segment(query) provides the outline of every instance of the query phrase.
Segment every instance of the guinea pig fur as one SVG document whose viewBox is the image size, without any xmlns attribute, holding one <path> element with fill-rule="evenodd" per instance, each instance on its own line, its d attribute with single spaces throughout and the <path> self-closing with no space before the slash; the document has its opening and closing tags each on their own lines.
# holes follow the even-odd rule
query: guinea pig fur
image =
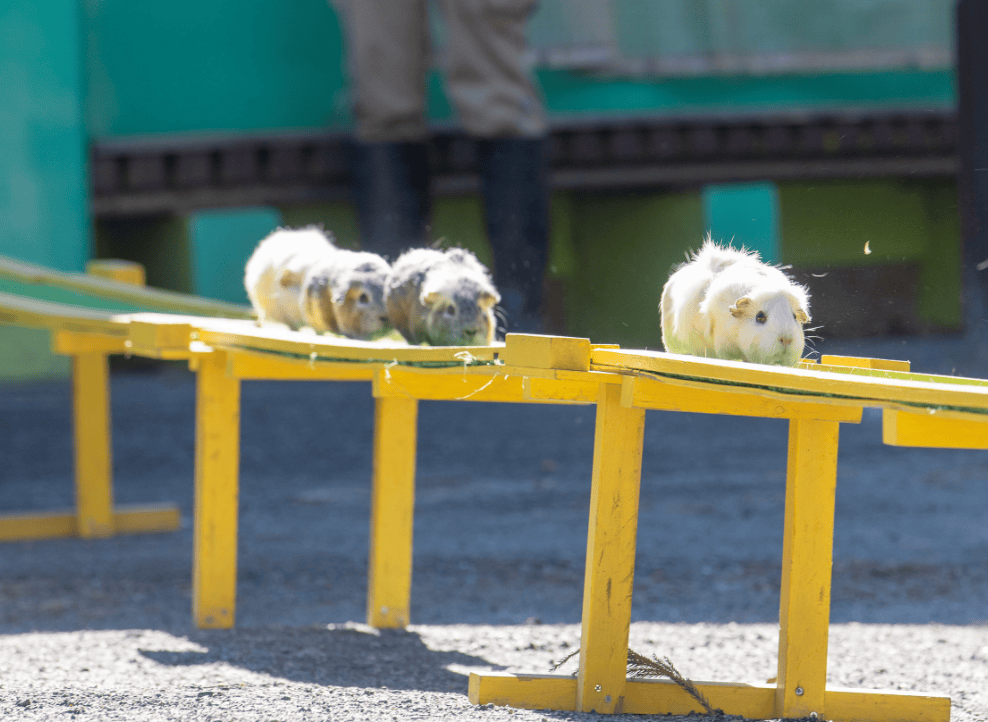
<svg viewBox="0 0 988 722">
<path fill-rule="evenodd" d="M 332 237 L 316 226 L 299 229 L 279 228 L 259 243 L 245 267 L 245 288 L 261 324 L 270 321 L 284 323 L 294 329 L 309 327 L 320 333 L 330 332 L 360 339 L 366 338 L 386 327 L 387 319 L 384 304 L 384 288 L 390 269 L 386 261 L 376 254 L 337 248 L 332 241 Z"/>
<path fill-rule="evenodd" d="M 454 247 L 445 251 L 419 248 L 406 251 L 394 262 L 385 292 L 385 302 L 390 322 L 410 343 L 443 346 L 466 345 L 489 345 L 493 341 L 495 326 L 493 309 L 500 299 L 487 270 L 470 251 Z"/>
<path fill-rule="evenodd" d="M 808 290 L 793 282 L 778 268 L 761 262 L 757 254 L 721 247 L 708 237 L 701 249 L 673 273 L 663 288 L 660 306 L 663 343 L 667 352 L 795 367 L 801 358 L 804 346 L 803 324 L 810 320 Z"/>
</svg>

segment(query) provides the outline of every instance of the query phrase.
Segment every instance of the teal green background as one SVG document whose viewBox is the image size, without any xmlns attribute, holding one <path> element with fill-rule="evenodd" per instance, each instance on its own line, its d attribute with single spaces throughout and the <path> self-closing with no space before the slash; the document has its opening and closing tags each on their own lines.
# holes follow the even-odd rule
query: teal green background
<svg viewBox="0 0 988 722">
<path fill-rule="evenodd" d="M 89 142 L 163 135 L 243 134 L 298 129 L 349 130 L 352 126 L 343 34 L 337 17 L 325 0 L 175 0 L 169 4 L 123 0 L 0 0 L 0 253 L 64 270 L 81 270 L 89 257 L 125 257 L 146 263 L 149 284 L 243 301 L 239 268 L 254 243 L 276 224 L 322 223 L 350 248 L 359 245 L 354 210 L 346 203 L 201 211 L 171 218 L 103 219 L 94 229 L 89 214 L 87 151 Z M 920 313 L 937 326 L 957 326 L 960 316 L 956 191 L 950 179 L 911 182 L 887 179 L 725 187 L 630 193 L 559 192 L 554 195 L 550 277 L 564 295 L 568 332 L 602 341 L 657 347 L 657 294 L 670 268 L 710 230 L 722 238 L 736 237 L 784 263 L 834 266 L 907 261 L 920 264 Z M 888 0 L 879 14 L 852 0 L 815 4 L 787 0 L 741 3 L 731 0 L 669 0 L 663 3 L 618 2 L 610 39 L 593 17 L 602 5 L 578 4 L 585 16 L 563 13 L 549 0 L 533 21 L 534 46 L 579 40 L 609 43 L 632 59 L 656 52 L 673 58 L 721 51 L 735 57 L 767 52 L 946 47 L 950 42 L 951 7 L 906 0 Z M 658 79 L 625 75 L 595 75 L 554 67 L 538 67 L 537 74 L 550 116 L 559 121 L 628 116 L 672 116 L 717 113 L 749 114 L 863 108 L 952 108 L 957 98 L 952 67 L 902 68 L 863 71 L 688 75 Z M 433 235 L 473 249 L 490 261 L 479 198 L 466 194 L 436 201 Z M 65 362 L 50 357 L 45 334 L 0 327 L 0 376 L 64 372 Z M 439 74 L 429 75 L 427 112 L 436 123 L 456 122 Z M 867 239 L 874 254 L 859 253 Z M 796 12 L 808 22 L 789 22 Z"/>
<path fill-rule="evenodd" d="M 66 270 L 81 270 L 90 252 L 87 185 L 83 75 L 79 37 L 79 9 L 75 0 L 54 0 L 42 4 L 25 0 L 6 0 L 0 4 L 0 210 L 0 253 Z M 48 333 L 0 326 L 0 374 L 15 377 L 67 373 L 67 360 L 50 355 Z"/>
</svg>

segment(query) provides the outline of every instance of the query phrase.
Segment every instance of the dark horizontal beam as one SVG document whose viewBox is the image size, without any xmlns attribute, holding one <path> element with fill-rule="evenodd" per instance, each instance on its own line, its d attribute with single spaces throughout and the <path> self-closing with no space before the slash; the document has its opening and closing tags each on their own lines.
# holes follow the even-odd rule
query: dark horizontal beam
<svg viewBox="0 0 988 722">
<path fill-rule="evenodd" d="M 597 119 L 594 123 L 560 124 L 552 129 L 552 182 L 557 188 L 587 190 L 693 186 L 705 183 L 766 179 L 833 178 L 890 176 L 923 177 L 957 174 L 957 121 L 953 112 L 937 111 L 898 112 L 766 117 L 735 117 L 664 119 Z M 283 205 L 350 198 L 351 139 L 346 134 L 312 133 L 250 137 L 122 140 L 93 144 L 91 161 L 93 210 L 96 216 L 185 213 L 196 208 L 247 205 Z M 475 141 L 459 131 L 436 130 L 431 141 L 435 193 L 469 192 L 477 188 Z"/>
</svg>

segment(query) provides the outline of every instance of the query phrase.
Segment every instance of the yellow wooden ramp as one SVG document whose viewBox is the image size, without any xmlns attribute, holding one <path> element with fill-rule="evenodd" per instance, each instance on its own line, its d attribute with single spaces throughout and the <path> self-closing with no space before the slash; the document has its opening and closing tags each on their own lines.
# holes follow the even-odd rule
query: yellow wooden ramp
<svg viewBox="0 0 988 722">
<path fill-rule="evenodd" d="M 56 348 L 77 357 L 78 407 L 105 419 L 105 354 L 125 352 L 161 358 L 187 358 L 197 375 L 193 611 L 199 627 L 230 627 L 235 623 L 240 381 L 245 379 L 368 380 L 376 400 L 367 622 L 378 627 L 402 627 L 409 623 L 417 402 L 424 399 L 526 403 L 597 404 L 579 672 L 576 677 L 485 674 L 470 677 L 470 700 L 530 708 L 602 712 L 683 713 L 694 708 L 674 684 L 626 679 L 644 419 L 646 409 L 789 419 L 778 674 L 776 685 L 701 682 L 700 688 L 725 712 L 754 718 L 811 716 L 839 720 L 949 720 L 949 699 L 941 696 L 827 688 L 826 676 L 836 477 L 840 423 L 858 423 L 866 406 L 884 410 L 884 440 L 889 444 L 988 448 L 988 381 L 913 374 L 905 362 L 829 357 L 791 369 L 592 345 L 589 340 L 515 334 L 491 347 L 424 348 L 386 341 L 365 343 L 257 326 L 250 321 L 146 313 L 121 316 L 28 304 L 0 297 L 5 321 L 51 327 Z M 84 491 L 95 499 L 86 518 L 46 522 L 48 528 L 100 536 L 120 523 L 107 504 L 106 485 L 87 480 Z M 87 453 L 88 479 L 109 479 L 108 457 Z M 101 420 L 97 439 L 77 437 L 77 448 L 102 448 L 108 437 Z"/>
</svg>

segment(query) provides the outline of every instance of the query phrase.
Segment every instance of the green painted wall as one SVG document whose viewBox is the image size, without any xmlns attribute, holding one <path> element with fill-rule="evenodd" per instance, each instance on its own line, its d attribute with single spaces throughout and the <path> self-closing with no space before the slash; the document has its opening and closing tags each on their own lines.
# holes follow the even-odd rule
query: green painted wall
<svg viewBox="0 0 988 722">
<path fill-rule="evenodd" d="M 290 4 L 271 0 L 176 0 L 160 3 L 125 0 L 82 0 L 88 83 L 86 105 L 90 134 L 98 138 L 133 134 L 184 133 L 209 130 L 239 131 L 275 128 L 340 126 L 350 114 L 343 92 L 343 63 L 339 25 L 326 0 L 294 0 Z"/>
<path fill-rule="evenodd" d="M 778 264 L 781 259 L 779 235 L 779 211 L 778 192 L 775 184 L 770 182 L 754 183 L 711 184 L 702 189 L 704 212 L 704 227 L 712 236 L 737 248 L 744 248 L 758 253 L 761 259 L 767 263 Z"/>
<path fill-rule="evenodd" d="M 281 224 L 281 216 L 275 209 L 262 207 L 248 207 L 244 208 L 194 212 L 189 219 L 189 233 L 193 251 L 194 287 L 198 295 L 245 305 L 249 303 L 243 281 L 245 265 L 258 242 Z"/>
<path fill-rule="evenodd" d="M 344 41 L 336 14 L 325 0 L 296 0 L 290 4 L 266 0 L 175 0 L 170 3 L 145 3 L 128 0 L 82 0 L 87 76 L 86 112 L 91 135 L 98 138 L 130 135 L 211 131 L 236 132 L 283 128 L 347 128 L 352 125 L 344 57 Z M 573 115 L 763 111 L 784 109 L 914 105 L 949 107 L 956 97 L 951 70 L 838 73 L 647 79 L 601 78 L 566 70 L 539 69 L 538 75 L 550 114 L 559 119 Z M 428 84 L 429 115 L 438 123 L 455 120 L 440 77 L 433 73 Z"/>
<path fill-rule="evenodd" d="M 0 5 L 0 136 L 0 253 L 65 270 L 81 270 L 90 252 L 87 212 L 84 115 L 78 5 L 74 0 L 54 0 L 42 4 L 25 0 L 9 0 Z M 50 355 L 46 333 L 0 327 L 0 378 L 17 378 L 66 373 L 67 361 Z"/>
<path fill-rule="evenodd" d="M 656 193 L 631 194 L 625 193 L 599 194 L 573 193 L 572 198 L 572 242 L 576 259 L 574 274 L 570 277 L 567 298 L 567 331 L 574 335 L 591 338 L 595 343 L 617 343 L 661 350 L 661 331 L 658 307 L 661 290 L 672 268 L 685 260 L 685 252 L 701 243 L 704 232 L 702 200 L 699 193 L 666 194 Z"/>
<path fill-rule="evenodd" d="M 846 266 L 865 266 L 886 263 L 915 262 L 920 270 L 918 313 L 924 320 L 941 327 L 957 327 L 961 322 L 961 265 L 956 185 L 949 179 L 921 180 L 844 180 L 779 184 L 783 260 L 801 267 L 822 269 Z"/>
</svg>

